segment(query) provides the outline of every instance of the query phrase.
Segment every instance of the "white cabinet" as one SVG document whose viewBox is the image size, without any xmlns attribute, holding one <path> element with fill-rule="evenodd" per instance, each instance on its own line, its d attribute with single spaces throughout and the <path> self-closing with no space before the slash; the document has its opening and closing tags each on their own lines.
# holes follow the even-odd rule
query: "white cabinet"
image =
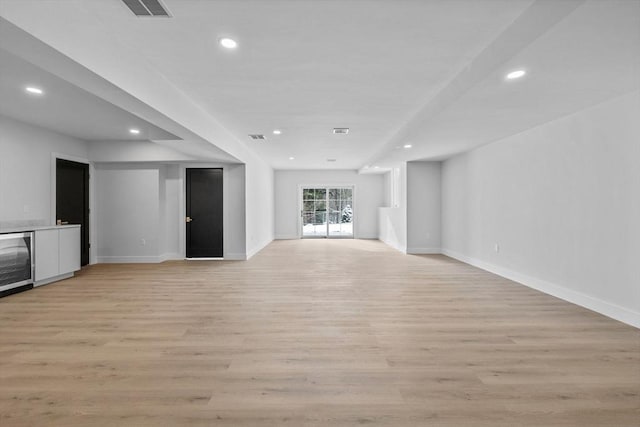
<svg viewBox="0 0 640 427">
<path fill-rule="evenodd" d="M 34 250 L 35 272 L 35 280 L 38 281 L 59 275 L 59 230 L 53 229 L 47 230 L 39 230 L 35 232 L 35 246 Z"/>
<path fill-rule="evenodd" d="M 74 227 L 57 228 L 38 230 L 35 231 L 35 245 L 34 249 L 35 269 L 35 286 L 72 276 L 74 271 L 80 270 L 80 226 Z"/>
<path fill-rule="evenodd" d="M 80 227 L 59 229 L 59 270 L 60 274 L 73 272 L 80 269 L 81 255 L 81 242 Z"/>
</svg>

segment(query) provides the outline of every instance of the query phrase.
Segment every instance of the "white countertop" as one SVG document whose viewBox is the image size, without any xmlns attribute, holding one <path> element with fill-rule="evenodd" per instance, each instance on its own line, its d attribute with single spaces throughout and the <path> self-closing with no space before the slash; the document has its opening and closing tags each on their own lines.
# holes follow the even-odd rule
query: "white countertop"
<svg viewBox="0 0 640 427">
<path fill-rule="evenodd" d="M 37 226 L 11 227 L 0 228 L 0 234 L 25 232 L 43 230 L 55 229 L 70 228 L 80 227 L 80 224 L 70 224 L 66 225 L 59 225 Z"/>
</svg>

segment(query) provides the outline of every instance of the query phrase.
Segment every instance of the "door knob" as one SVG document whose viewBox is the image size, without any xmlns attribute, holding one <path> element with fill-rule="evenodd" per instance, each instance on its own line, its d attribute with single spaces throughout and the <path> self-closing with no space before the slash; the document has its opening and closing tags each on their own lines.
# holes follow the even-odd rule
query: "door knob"
<svg viewBox="0 0 640 427">
<path fill-rule="evenodd" d="M 191 217 L 187 216 L 185 220 L 188 224 L 189 223 L 193 221 L 193 219 Z"/>
</svg>

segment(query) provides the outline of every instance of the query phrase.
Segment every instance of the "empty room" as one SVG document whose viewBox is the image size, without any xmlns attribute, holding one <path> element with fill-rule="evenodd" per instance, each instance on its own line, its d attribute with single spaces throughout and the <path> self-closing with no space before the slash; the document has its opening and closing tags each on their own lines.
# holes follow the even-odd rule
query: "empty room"
<svg viewBox="0 0 640 427">
<path fill-rule="evenodd" d="M 337 426 L 638 427 L 640 417 L 640 0 L 0 0 L 0 426 L 7 426 Z"/>
</svg>

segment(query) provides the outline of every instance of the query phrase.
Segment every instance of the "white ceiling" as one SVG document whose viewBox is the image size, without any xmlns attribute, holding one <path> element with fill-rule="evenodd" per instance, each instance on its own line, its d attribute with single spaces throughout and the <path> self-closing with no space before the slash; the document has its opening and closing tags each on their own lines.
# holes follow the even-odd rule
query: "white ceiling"
<svg viewBox="0 0 640 427">
<path fill-rule="evenodd" d="M 0 114 L 89 141 L 138 140 L 179 140 L 180 138 L 122 109 L 115 106 L 0 48 L 0 62 L 1 66 L 0 81 Z M 33 86 L 44 89 L 44 95 L 32 95 L 24 91 L 27 86 Z M 135 136 L 128 131 L 133 127 L 141 132 Z"/>
<path fill-rule="evenodd" d="M 213 119 L 211 126 L 227 130 L 236 144 L 248 147 L 277 169 L 358 169 L 368 165 L 388 166 L 393 161 L 443 158 L 510 135 L 640 88 L 640 2 L 625 0 L 560 1 L 504 0 L 342 0 L 338 1 L 288 0 L 164 0 L 172 18 L 137 18 L 118 0 L 1 0 L 0 15 L 101 75 L 126 74 L 142 64 L 184 95 Z M 236 51 L 226 51 L 216 44 L 220 36 L 233 36 L 240 44 Z M 529 72 L 523 80 L 506 82 L 502 76 L 513 68 L 524 68 Z M 350 127 L 348 136 L 332 135 L 332 127 Z M 255 132 L 267 135 L 267 142 L 254 142 L 247 137 Z M 229 144 L 225 137 L 208 139 L 213 145 Z M 281 128 L 282 136 L 270 133 Z M 397 148 L 411 143 L 412 149 Z M 122 58 L 112 56 L 121 51 Z"/>
</svg>

